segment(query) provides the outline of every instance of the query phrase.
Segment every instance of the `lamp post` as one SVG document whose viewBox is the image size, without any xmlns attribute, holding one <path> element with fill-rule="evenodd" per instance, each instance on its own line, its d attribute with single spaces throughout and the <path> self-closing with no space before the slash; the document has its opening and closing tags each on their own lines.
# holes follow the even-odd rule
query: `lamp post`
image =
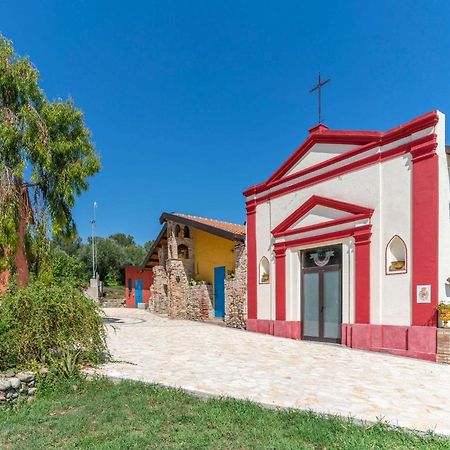
<svg viewBox="0 0 450 450">
<path fill-rule="evenodd" d="M 92 248 L 92 278 L 96 278 L 96 258 L 95 237 L 96 217 L 96 212 L 97 204 L 94 200 L 93 207 L 93 219 L 91 220 L 92 228 L 91 244 Z"/>
</svg>

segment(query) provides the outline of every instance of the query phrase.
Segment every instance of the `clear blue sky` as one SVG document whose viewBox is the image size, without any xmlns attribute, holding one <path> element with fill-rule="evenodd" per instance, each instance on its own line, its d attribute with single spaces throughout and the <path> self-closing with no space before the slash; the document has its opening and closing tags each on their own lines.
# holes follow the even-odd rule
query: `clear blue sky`
<svg viewBox="0 0 450 450">
<path fill-rule="evenodd" d="M 242 190 L 267 178 L 306 137 L 308 127 L 316 124 L 316 97 L 307 92 L 315 82 L 319 70 L 333 81 L 324 89 L 324 117 L 326 125 L 336 129 L 387 129 L 435 108 L 450 113 L 450 3 L 429 1 L 326 2 L 268 1 L 64 1 L 0 0 L 0 31 L 14 42 L 17 52 L 28 55 L 41 72 L 42 86 L 50 98 L 72 96 L 77 106 L 83 110 L 102 161 L 102 172 L 91 180 L 89 191 L 78 200 L 75 215 L 80 234 L 85 238 L 89 233 L 92 202 L 98 201 L 98 233 L 103 236 L 120 231 L 134 235 L 139 243 L 155 237 L 159 229 L 158 219 L 162 211 L 176 211 L 242 223 L 246 219 Z"/>
</svg>

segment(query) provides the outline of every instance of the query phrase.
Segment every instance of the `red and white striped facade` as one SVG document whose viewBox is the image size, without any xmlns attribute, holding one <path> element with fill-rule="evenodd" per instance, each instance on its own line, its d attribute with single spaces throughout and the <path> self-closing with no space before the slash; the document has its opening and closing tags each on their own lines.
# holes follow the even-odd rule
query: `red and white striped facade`
<svg viewBox="0 0 450 450">
<path fill-rule="evenodd" d="M 302 338 L 301 250 L 338 244 L 342 246 L 342 328 L 341 343 L 350 347 L 391 353 L 431 360 L 436 359 L 437 314 L 436 307 L 439 301 L 450 301 L 450 288 L 446 283 L 450 275 L 450 219 L 449 214 L 450 192 L 448 160 L 445 147 L 445 115 L 434 111 L 386 132 L 331 130 L 322 125 L 312 128 L 306 140 L 267 181 L 246 190 L 248 271 L 248 330 L 297 339 Z M 396 236 L 404 243 L 406 256 L 405 269 L 396 273 L 389 273 L 387 261 L 390 241 Z M 263 257 L 267 258 L 269 266 L 269 282 L 261 282 L 260 268 Z M 429 303 L 418 303 L 417 286 L 428 286 Z"/>
</svg>

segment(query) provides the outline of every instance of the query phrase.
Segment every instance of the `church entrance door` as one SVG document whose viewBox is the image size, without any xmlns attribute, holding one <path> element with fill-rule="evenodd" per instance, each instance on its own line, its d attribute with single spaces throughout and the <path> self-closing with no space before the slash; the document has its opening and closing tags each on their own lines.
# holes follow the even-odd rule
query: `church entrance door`
<svg viewBox="0 0 450 450">
<path fill-rule="evenodd" d="M 302 312 L 302 339 L 318 341 L 340 343 L 341 339 L 342 309 L 342 249 L 339 245 L 304 250 L 301 254 L 302 270 L 301 308 Z"/>
</svg>

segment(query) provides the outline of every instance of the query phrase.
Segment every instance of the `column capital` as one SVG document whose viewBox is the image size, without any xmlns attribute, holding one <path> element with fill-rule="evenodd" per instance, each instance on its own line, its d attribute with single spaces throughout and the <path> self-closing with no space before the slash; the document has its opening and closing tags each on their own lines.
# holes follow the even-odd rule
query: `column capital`
<svg viewBox="0 0 450 450">
<path fill-rule="evenodd" d="M 413 164 L 425 159 L 428 159 L 436 154 L 437 142 L 436 134 L 432 134 L 427 141 L 411 147 L 410 151 L 412 158 Z"/>
<path fill-rule="evenodd" d="M 366 244 L 370 244 L 372 235 L 372 231 L 371 230 L 372 226 L 369 224 L 355 229 L 353 235 L 355 243 L 355 246 L 358 246 Z"/>
<path fill-rule="evenodd" d="M 286 246 L 284 242 L 282 243 L 275 244 L 274 249 L 275 257 L 277 258 L 284 257 L 286 254 Z"/>
<path fill-rule="evenodd" d="M 251 200 L 246 203 L 246 207 L 247 215 L 251 214 L 255 214 L 256 212 L 256 200 Z"/>
</svg>

